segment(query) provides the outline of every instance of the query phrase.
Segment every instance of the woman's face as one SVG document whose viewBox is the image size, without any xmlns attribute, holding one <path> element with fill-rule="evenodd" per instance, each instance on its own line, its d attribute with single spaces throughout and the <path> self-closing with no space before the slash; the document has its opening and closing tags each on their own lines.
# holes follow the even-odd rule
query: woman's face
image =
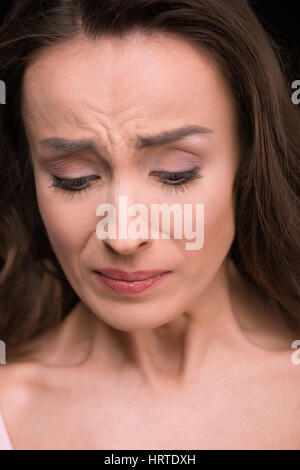
<svg viewBox="0 0 300 470">
<path fill-rule="evenodd" d="M 93 44 L 81 37 L 47 49 L 29 65 L 25 73 L 23 89 L 23 117 L 31 151 L 39 209 L 54 251 L 71 285 L 86 306 L 99 318 L 114 327 L 125 330 L 154 328 L 169 322 L 205 300 L 216 301 L 212 287 L 225 264 L 234 235 L 234 215 L 233 184 L 238 164 L 239 150 L 235 105 L 229 88 L 213 61 L 179 38 L 160 34 L 148 38 L 140 33 L 135 33 L 122 40 L 104 38 Z M 196 204 L 204 204 L 204 246 L 197 250 L 186 250 L 187 237 L 176 239 L 171 225 L 170 238 L 162 239 L 162 225 L 159 238 L 121 239 L 118 234 L 116 239 L 102 239 L 97 236 L 96 227 L 101 218 L 95 211 L 101 203 L 110 203 L 116 208 L 117 220 L 119 215 L 119 198 L 122 194 L 127 196 L 127 205 L 139 203 L 146 207 L 150 215 L 152 204 L 179 204 L 184 210 L 184 204 L 192 204 L 193 231 L 196 229 Z M 150 270 L 172 271 L 161 284 L 133 296 L 120 295 L 109 290 L 100 284 L 94 271 L 102 268 L 115 268 L 127 271 Z M 173 142 L 138 147 L 134 144 L 138 136 L 151 136 L 189 125 L 200 126 L 210 129 L 209 133 L 196 133 Z M 196 168 L 201 176 L 181 186 L 171 186 L 173 180 L 163 172 L 176 173 L 189 172 Z M 52 185 L 52 174 L 61 179 L 94 177 L 76 183 L 84 190 L 76 192 Z M 58 141 L 42 145 L 40 141 L 53 138 L 94 141 L 94 148 L 57 145 Z M 129 216 L 128 223 L 135 218 Z M 151 222 L 149 214 L 149 234 Z"/>
</svg>

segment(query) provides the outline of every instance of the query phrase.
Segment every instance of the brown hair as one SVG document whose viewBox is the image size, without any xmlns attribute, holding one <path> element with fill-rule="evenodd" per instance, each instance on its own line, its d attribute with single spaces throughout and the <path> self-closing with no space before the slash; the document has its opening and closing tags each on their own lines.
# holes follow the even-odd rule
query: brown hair
<svg viewBox="0 0 300 470">
<path fill-rule="evenodd" d="M 283 52 L 264 29 L 247 0 L 100 0 L 16 0 L 0 29 L 0 77 L 6 84 L 6 104 L 0 106 L 0 256 L 3 260 L 3 268 L 0 274 L 0 338 L 6 342 L 7 357 L 16 356 L 28 342 L 60 322 L 79 299 L 68 282 L 53 252 L 38 210 L 32 166 L 21 114 L 21 95 L 24 70 L 39 51 L 53 44 L 65 41 L 82 32 L 91 40 L 102 36 L 122 38 L 136 29 L 148 34 L 162 32 L 177 35 L 213 58 L 228 81 L 238 106 L 241 144 L 240 161 L 234 184 L 236 234 L 230 250 L 230 255 L 241 273 L 259 290 L 268 305 L 281 314 L 291 329 L 299 324 L 300 308 L 300 216 L 299 212 L 300 134 L 299 108 L 292 104 L 288 78 L 291 71 L 283 60 Z"/>
</svg>

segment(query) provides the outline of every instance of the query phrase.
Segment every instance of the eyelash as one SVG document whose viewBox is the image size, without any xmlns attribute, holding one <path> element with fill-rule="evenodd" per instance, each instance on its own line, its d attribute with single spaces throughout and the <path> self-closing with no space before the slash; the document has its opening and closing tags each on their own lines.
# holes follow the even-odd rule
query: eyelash
<svg viewBox="0 0 300 470">
<path fill-rule="evenodd" d="M 158 179 L 158 182 L 162 184 L 169 189 L 176 192 L 181 191 L 185 191 L 188 185 L 192 183 L 194 180 L 199 179 L 204 177 L 199 173 L 199 168 L 198 167 L 186 172 L 153 172 L 161 175 L 162 173 L 165 177 L 165 179 Z M 73 196 L 77 193 L 81 193 L 86 190 L 90 187 L 90 185 L 83 187 L 85 188 L 76 189 L 70 185 L 80 186 L 90 180 L 96 179 L 99 177 L 94 176 L 75 178 L 69 179 L 61 178 L 55 175 L 51 175 L 52 179 L 52 183 L 50 186 L 68 193 L 69 196 Z M 166 182 L 166 181 L 168 177 L 174 183 Z M 173 178 L 179 178 L 174 180 Z"/>
</svg>

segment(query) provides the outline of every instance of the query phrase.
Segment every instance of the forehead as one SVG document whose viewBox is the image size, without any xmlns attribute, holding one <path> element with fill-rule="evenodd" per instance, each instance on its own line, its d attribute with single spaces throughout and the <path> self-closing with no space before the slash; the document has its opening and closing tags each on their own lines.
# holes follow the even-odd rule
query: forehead
<svg viewBox="0 0 300 470">
<path fill-rule="evenodd" d="M 22 109 L 27 129 L 47 137 L 52 133 L 58 134 L 67 133 L 75 126 L 85 129 L 120 131 L 125 127 L 144 128 L 151 121 L 153 130 L 165 124 L 184 124 L 188 121 L 221 128 L 225 131 L 232 130 L 234 104 L 231 92 L 220 71 L 212 59 L 182 39 L 171 35 L 159 34 L 149 37 L 145 36 L 141 33 L 136 33 L 123 39 L 101 38 L 93 42 L 81 36 L 43 50 L 26 69 L 23 82 Z"/>
</svg>

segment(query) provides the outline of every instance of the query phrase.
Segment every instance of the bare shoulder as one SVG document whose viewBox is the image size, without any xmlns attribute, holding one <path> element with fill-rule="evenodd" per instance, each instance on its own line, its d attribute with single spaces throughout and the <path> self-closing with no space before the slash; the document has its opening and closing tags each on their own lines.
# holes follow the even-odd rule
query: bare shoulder
<svg viewBox="0 0 300 470">
<path fill-rule="evenodd" d="M 37 378 L 40 373 L 40 368 L 38 364 L 33 362 L 26 362 L 18 362 L 2 364 L 0 368 L 0 406 L 1 410 L 11 409 L 15 409 L 19 406 L 24 406 L 28 398 L 32 386 L 37 383 Z"/>
<path fill-rule="evenodd" d="M 27 405 L 35 406 L 37 399 L 40 395 L 45 395 L 46 390 L 55 388 L 63 378 L 65 373 L 64 365 L 68 370 L 68 365 L 72 366 L 78 362 L 84 357 L 89 346 L 89 342 L 83 342 L 81 348 L 72 347 L 72 337 L 70 340 L 69 329 L 70 324 L 73 320 L 75 315 L 69 315 L 65 320 L 51 329 L 44 332 L 26 344 L 22 349 L 18 356 L 8 359 L 7 363 L 0 366 L 0 409 L 25 409 Z M 81 343 L 75 342 L 75 346 Z"/>
<path fill-rule="evenodd" d="M 4 364 L 0 368 L 0 409 L 10 439 L 12 443 L 13 449 L 21 449 L 28 438 L 28 429 L 25 423 L 29 424 L 29 419 L 36 404 L 37 391 L 39 387 L 41 371 L 40 365 L 31 361 L 24 361 Z"/>
</svg>

